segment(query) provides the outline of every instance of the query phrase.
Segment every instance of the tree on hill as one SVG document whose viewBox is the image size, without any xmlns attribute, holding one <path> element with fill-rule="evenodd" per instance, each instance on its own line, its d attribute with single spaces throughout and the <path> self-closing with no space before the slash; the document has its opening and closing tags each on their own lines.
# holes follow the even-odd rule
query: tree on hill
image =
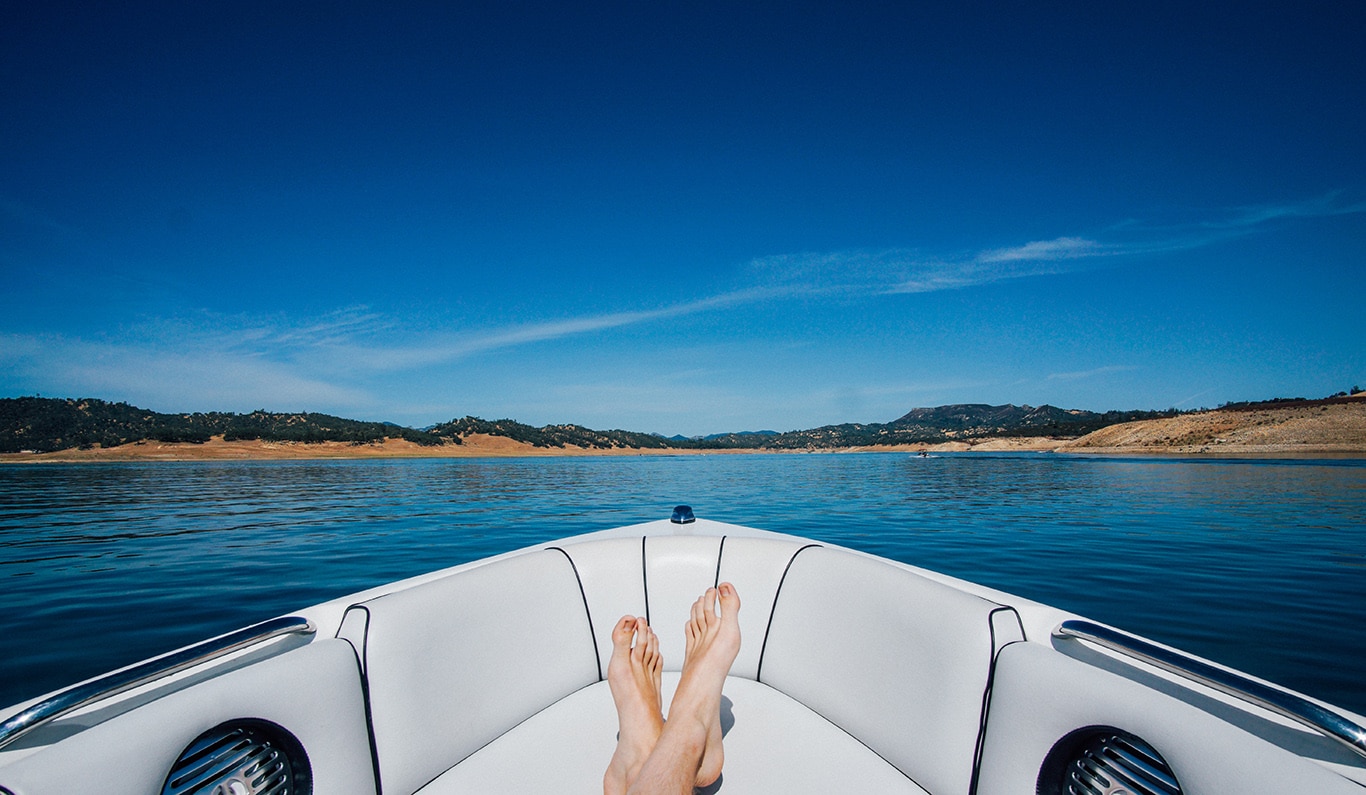
<svg viewBox="0 0 1366 795">
<path fill-rule="evenodd" d="M 246 415 L 223 413 L 164 414 L 140 409 L 124 403 L 111 403 L 96 399 L 59 399 L 29 397 L 0 400 L 0 452 L 50 452 L 64 449 L 99 446 L 112 447 L 140 441 L 203 443 L 218 434 L 229 440 L 244 439 L 284 442 L 311 442 L 340 441 L 361 444 L 381 442 L 387 438 L 399 438 L 423 445 L 438 445 L 459 440 L 446 440 L 427 432 L 380 423 L 355 421 L 321 414 L 281 414 L 259 411 Z"/>
<path fill-rule="evenodd" d="M 572 446 L 588 449 L 639 448 L 656 449 L 684 446 L 680 443 L 652 434 L 618 430 L 598 431 L 576 425 L 549 425 L 538 428 L 509 419 L 489 421 L 467 415 L 433 427 L 430 432 L 438 436 L 456 440 L 472 434 L 478 434 L 504 437 L 542 448 L 561 448 Z"/>
<path fill-rule="evenodd" d="M 341 442 L 368 444 L 396 438 L 423 445 L 458 444 L 472 434 L 500 436 L 541 448 L 622 449 L 815 449 L 939 442 L 997 437 L 1077 437 L 1109 425 L 1139 419 L 1172 416 L 1179 412 L 1114 411 L 1101 413 L 1044 406 L 965 404 L 915 409 L 889 423 L 847 423 L 781 433 L 732 433 L 692 439 L 620 430 L 597 430 L 574 424 L 548 425 L 539 428 L 509 419 L 489 421 L 468 415 L 421 431 L 388 423 L 357 421 L 320 413 L 277 413 L 260 410 L 245 414 L 223 413 L 162 414 L 119 403 L 90 399 L 25 398 L 0 399 L 0 452 L 48 451 L 93 446 L 111 447 L 145 440 L 202 443 L 217 435 L 226 439 L 300 443 Z M 1230 409 L 1262 404 L 1229 404 Z"/>
</svg>

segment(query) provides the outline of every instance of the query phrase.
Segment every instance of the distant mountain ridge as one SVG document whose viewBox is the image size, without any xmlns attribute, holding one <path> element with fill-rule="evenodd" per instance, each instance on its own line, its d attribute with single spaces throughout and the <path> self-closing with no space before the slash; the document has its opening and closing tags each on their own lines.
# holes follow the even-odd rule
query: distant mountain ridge
<svg viewBox="0 0 1366 795">
<path fill-rule="evenodd" d="M 44 452 L 93 446 L 110 447 L 145 441 L 202 443 L 217 435 L 232 440 L 310 443 L 323 442 L 376 443 L 398 438 L 422 445 L 458 444 L 470 434 L 501 436 L 538 447 L 601 449 L 822 449 L 971 440 L 992 437 L 1077 437 L 1118 422 L 1174 416 L 1180 412 L 1116 411 L 1101 413 L 1047 406 L 964 404 L 915 409 L 888 423 L 848 423 L 787 432 L 747 431 L 686 438 L 622 430 L 596 430 L 573 424 L 536 427 L 508 419 L 491 421 L 469 416 L 419 430 L 389 423 L 357 421 L 319 413 L 225 412 L 165 414 L 100 399 L 0 398 L 0 452 Z"/>
<path fill-rule="evenodd" d="M 630 448 L 659 449 L 686 445 L 655 434 L 618 430 L 599 431 L 572 424 L 543 426 L 539 428 L 508 419 L 490 421 L 469 416 L 433 426 L 430 431 L 440 437 L 458 440 L 471 434 L 481 434 L 506 437 L 538 447 L 559 447 L 572 446 L 595 449 Z"/>
<path fill-rule="evenodd" d="M 765 440 L 761 446 L 780 449 L 817 448 L 932 443 L 999 437 L 1076 437 L 1116 423 L 1176 415 L 1177 411 L 1113 411 L 1102 413 L 1073 409 L 1063 409 L 1047 405 L 1037 407 L 1012 405 L 957 404 L 928 408 L 918 408 L 889 423 L 849 423 L 783 433 Z"/>
<path fill-rule="evenodd" d="M 356 421 L 318 413 L 275 413 L 260 411 L 244 414 L 219 412 L 180 414 L 165 414 L 138 408 L 125 403 L 112 403 L 97 399 L 63 399 L 26 397 L 0 399 L 0 452 L 49 452 L 70 448 L 113 447 L 143 441 L 202 443 L 217 435 L 229 440 L 256 440 L 306 443 L 331 441 L 364 444 L 397 437 L 425 445 L 439 445 L 447 441 L 433 435 L 388 423 Z"/>
</svg>

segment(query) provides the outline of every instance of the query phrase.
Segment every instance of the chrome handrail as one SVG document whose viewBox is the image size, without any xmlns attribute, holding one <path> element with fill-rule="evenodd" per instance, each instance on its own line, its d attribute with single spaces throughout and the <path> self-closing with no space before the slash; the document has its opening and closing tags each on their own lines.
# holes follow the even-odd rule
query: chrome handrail
<svg viewBox="0 0 1366 795">
<path fill-rule="evenodd" d="M 307 618 L 291 616 L 272 619 L 139 664 L 63 690 L 29 707 L 0 723 L 0 749 L 37 727 L 90 703 L 108 698 L 253 645 L 278 637 L 291 634 L 312 635 L 317 629 Z"/>
<path fill-rule="evenodd" d="M 1053 630 L 1053 637 L 1061 639 L 1071 638 L 1084 640 L 1139 660 L 1258 706 L 1296 722 L 1340 743 L 1357 754 L 1366 757 L 1366 729 L 1337 713 L 1288 691 L 1262 683 L 1204 662 L 1183 653 L 1162 647 L 1114 629 L 1083 620 L 1065 620 Z"/>
</svg>

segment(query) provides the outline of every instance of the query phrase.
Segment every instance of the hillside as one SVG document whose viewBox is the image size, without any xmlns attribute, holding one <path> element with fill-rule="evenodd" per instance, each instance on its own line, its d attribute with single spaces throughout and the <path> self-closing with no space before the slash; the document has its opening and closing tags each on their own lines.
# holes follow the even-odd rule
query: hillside
<svg viewBox="0 0 1366 795">
<path fill-rule="evenodd" d="M 429 433 L 384 423 L 356 421 L 318 413 L 272 413 L 261 411 L 241 415 L 221 412 L 182 414 L 165 414 L 96 399 L 60 399 L 26 397 L 0 400 L 0 453 L 47 452 L 76 448 L 111 448 L 141 441 L 202 444 L 217 436 L 227 441 L 252 440 L 307 443 L 336 442 L 363 444 L 382 442 L 388 438 L 401 439 L 420 445 L 437 445 L 449 442 Z"/>
<path fill-rule="evenodd" d="M 787 432 L 742 432 L 698 438 L 667 437 L 625 430 L 596 430 L 572 424 L 536 427 L 508 419 L 489 421 L 469 416 L 421 430 L 312 413 L 221 413 L 164 414 L 94 399 L 73 400 L 42 398 L 0 399 L 0 455 L 5 460 L 72 460 L 547 455 L 552 454 L 670 454 L 756 450 L 791 451 L 908 449 L 1152 453 L 1195 453 L 1366 452 L 1366 395 L 1315 400 L 1284 400 L 1228 405 L 1210 412 L 1092 412 L 1044 406 L 966 404 L 914 409 L 889 423 L 851 423 Z"/>
<path fill-rule="evenodd" d="M 773 449 L 834 448 L 843 447 L 942 443 L 992 438 L 1035 437 L 1065 438 L 1078 437 L 1097 429 L 1120 422 L 1173 415 L 1177 412 L 1145 412 L 1141 411 L 1096 413 L 1082 410 L 1064 409 L 1046 405 L 1038 407 L 1012 405 L 959 404 L 928 408 L 918 408 L 887 424 L 842 424 L 785 433 L 763 440 L 761 447 Z"/>
<path fill-rule="evenodd" d="M 563 448 L 569 446 L 587 449 L 653 449 L 686 448 L 696 446 L 691 440 L 668 439 L 657 435 L 619 430 L 599 431 L 572 424 L 546 426 L 538 428 L 508 419 L 489 421 L 467 416 L 463 418 L 440 424 L 429 429 L 433 435 L 458 441 L 473 434 L 505 437 L 539 448 Z"/>
<path fill-rule="evenodd" d="M 490 421 L 467 416 L 420 431 L 386 423 L 356 421 L 319 413 L 224 412 L 167 414 L 95 399 L 24 398 L 0 399 L 0 453 L 47 452 L 72 449 L 111 448 L 141 442 L 204 444 L 217 437 L 227 442 L 256 440 L 274 443 L 324 443 L 379 444 L 390 438 L 430 447 L 457 444 L 474 435 L 502 437 L 540 449 L 637 450 L 822 449 L 971 440 L 992 437 L 1075 437 L 1116 422 L 1164 415 L 1148 412 L 1112 412 L 1104 414 L 1051 407 L 971 404 L 916 409 L 889 423 L 833 425 L 779 433 L 769 431 L 717 434 L 702 438 L 667 438 L 654 434 L 620 430 L 596 430 L 573 424 L 535 427 L 509 419 Z"/>
<path fill-rule="evenodd" d="M 1111 425 L 1059 446 L 1057 450 L 1079 452 L 1168 453 L 1210 453 L 1269 454 L 1293 452 L 1350 453 L 1366 451 L 1366 392 L 1357 396 L 1316 400 L 1273 401 L 1260 404 L 1235 404 L 1211 411 Z"/>
</svg>

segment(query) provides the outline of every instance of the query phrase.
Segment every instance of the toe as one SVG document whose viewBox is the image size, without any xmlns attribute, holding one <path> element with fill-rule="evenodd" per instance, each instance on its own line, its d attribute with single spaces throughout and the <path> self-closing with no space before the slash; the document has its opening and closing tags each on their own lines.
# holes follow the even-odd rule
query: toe
<svg viewBox="0 0 1366 795">
<path fill-rule="evenodd" d="M 658 668 L 660 664 L 660 658 L 658 644 L 658 637 L 652 630 L 648 632 L 644 661 L 647 667 L 653 669 Z"/>
<path fill-rule="evenodd" d="M 704 624 L 705 617 L 704 610 L 704 605 L 705 595 L 698 598 L 693 604 L 691 608 L 690 621 L 694 624 L 700 626 Z"/>
<path fill-rule="evenodd" d="M 723 618 L 734 617 L 738 612 L 740 608 L 740 599 L 736 590 L 732 584 L 727 582 L 719 585 L 718 588 L 721 614 Z"/>
<path fill-rule="evenodd" d="M 714 622 L 717 617 L 716 606 L 719 594 L 717 588 L 710 588 L 703 594 L 703 617 L 709 623 Z"/>
<path fill-rule="evenodd" d="M 636 617 L 628 615 L 622 617 L 613 628 L 611 635 L 614 651 L 624 652 L 629 651 L 635 628 Z"/>
<path fill-rule="evenodd" d="M 641 660 L 644 656 L 646 648 L 646 642 L 650 630 L 645 620 L 637 618 L 633 626 L 633 630 L 634 642 L 630 650 L 632 657 L 636 660 Z"/>
</svg>

